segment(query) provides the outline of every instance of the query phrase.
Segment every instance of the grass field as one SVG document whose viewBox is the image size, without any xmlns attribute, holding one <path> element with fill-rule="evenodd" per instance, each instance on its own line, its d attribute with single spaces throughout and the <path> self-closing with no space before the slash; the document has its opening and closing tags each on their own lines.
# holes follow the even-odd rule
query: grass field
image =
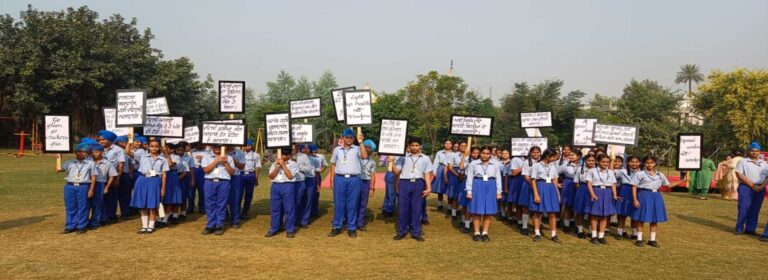
<svg viewBox="0 0 768 280">
<path fill-rule="evenodd" d="M 53 173 L 53 157 L 2 157 L 0 164 L 0 279 L 35 278 L 193 279 L 200 278 L 336 279 L 341 278 L 410 278 L 414 279 L 535 278 L 563 279 L 569 278 L 654 279 L 694 278 L 765 279 L 768 256 L 768 244 L 759 242 L 755 236 L 736 236 L 732 234 L 737 204 L 714 197 L 707 201 L 693 200 L 683 193 L 665 194 L 670 222 L 661 225 L 658 239 L 662 248 L 637 248 L 630 242 L 609 238 L 610 246 L 597 246 L 571 235 L 561 235 L 562 245 L 544 240 L 540 244 L 495 221 L 491 227 L 491 243 L 476 243 L 452 227 L 444 215 L 435 211 L 435 198 L 431 197 L 429 210 L 431 225 L 424 227 L 427 242 L 419 243 L 411 239 L 393 241 L 395 218 L 385 219 L 378 215 L 384 192 L 377 192 L 369 206 L 372 223 L 355 240 L 344 235 L 328 238 L 333 209 L 330 191 L 323 191 L 321 197 L 321 217 L 306 230 L 300 231 L 294 240 L 281 235 L 269 239 L 262 237 L 268 227 L 268 183 L 262 179 L 254 201 L 256 214 L 239 229 L 228 229 L 223 236 L 200 236 L 206 218 L 195 214 L 183 224 L 148 235 L 136 235 L 141 222 L 135 218 L 83 234 L 60 235 L 64 222 L 62 175 Z M 757 232 L 761 232 L 768 215 L 764 210 Z"/>
</svg>

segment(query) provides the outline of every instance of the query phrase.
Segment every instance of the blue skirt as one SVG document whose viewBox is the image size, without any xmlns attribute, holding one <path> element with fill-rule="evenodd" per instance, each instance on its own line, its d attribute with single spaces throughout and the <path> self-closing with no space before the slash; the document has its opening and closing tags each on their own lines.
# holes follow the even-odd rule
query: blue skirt
<svg viewBox="0 0 768 280">
<path fill-rule="evenodd" d="M 435 174 L 434 175 L 431 185 L 431 193 L 444 194 L 447 192 L 450 185 L 445 184 L 443 180 L 443 175 L 442 175 L 445 169 L 444 165 L 440 165 L 437 169 Z"/>
<path fill-rule="evenodd" d="M 161 182 L 161 176 L 156 176 L 152 177 L 140 176 L 136 180 L 130 205 L 131 207 L 141 209 L 157 209 L 160 202 Z"/>
<path fill-rule="evenodd" d="M 189 196 L 189 192 L 191 185 L 191 173 L 193 172 L 187 172 L 187 176 L 183 179 L 180 179 L 181 190 L 182 194 L 182 203 L 186 202 L 188 200 Z"/>
<path fill-rule="evenodd" d="M 622 216 L 631 216 L 634 209 L 632 194 L 632 186 L 629 184 L 622 184 L 617 192 L 619 197 L 624 199 L 616 202 L 616 207 L 617 215 Z"/>
<path fill-rule="evenodd" d="M 529 207 L 529 202 L 530 204 L 532 194 L 531 193 L 531 187 L 529 183 L 529 182 L 524 179 L 523 179 L 521 184 L 520 189 L 517 195 L 517 205 L 523 207 Z"/>
<path fill-rule="evenodd" d="M 667 222 L 667 216 L 665 204 L 661 193 L 647 190 L 641 190 L 639 189 L 637 194 L 640 207 L 634 210 L 631 216 L 633 221 L 647 222 L 650 223 Z"/>
<path fill-rule="evenodd" d="M 498 213 L 498 206 L 496 198 L 496 181 L 494 180 L 483 181 L 482 178 L 474 178 L 472 182 L 472 199 L 469 203 L 468 212 L 472 214 L 481 215 L 492 215 Z"/>
<path fill-rule="evenodd" d="M 561 203 L 566 207 L 573 208 L 575 198 L 576 194 L 576 185 L 572 178 L 566 178 L 563 180 L 562 189 L 562 196 Z"/>
<path fill-rule="evenodd" d="M 572 210 L 577 214 L 589 214 L 588 208 L 590 200 L 590 195 L 588 190 L 587 183 L 581 182 L 576 190 Z"/>
<path fill-rule="evenodd" d="M 459 206 L 464 207 L 468 207 L 470 202 L 466 197 L 467 192 L 465 188 L 465 183 L 466 179 L 462 180 L 457 180 L 457 184 L 458 186 L 462 186 L 460 192 L 459 191 L 458 202 Z"/>
<path fill-rule="evenodd" d="M 517 200 L 518 200 L 521 187 L 524 180 L 523 176 L 519 175 L 517 176 L 510 176 L 509 191 L 509 193 L 506 200 L 508 203 L 517 204 Z"/>
<path fill-rule="evenodd" d="M 607 217 L 616 214 L 615 199 L 614 201 L 613 196 L 612 189 L 607 187 L 605 188 L 593 187 L 594 192 L 597 198 L 596 202 L 590 200 L 588 207 L 588 213 L 593 216 L 603 217 Z"/>
<path fill-rule="evenodd" d="M 448 177 L 449 181 L 447 193 L 449 198 L 452 199 L 458 199 L 460 195 L 463 188 L 463 186 L 460 186 L 459 182 L 458 177 L 449 172 Z"/>
<path fill-rule="evenodd" d="M 182 192 L 178 174 L 174 171 L 167 171 L 166 174 L 166 186 L 165 195 L 163 199 L 164 204 L 182 204 Z"/>
<path fill-rule="evenodd" d="M 531 193 L 529 202 L 528 207 L 530 212 L 551 213 L 560 213 L 560 203 L 559 194 L 557 188 L 553 183 L 549 183 L 537 181 L 537 188 L 540 198 L 540 203 L 534 203 L 534 196 L 532 187 L 531 189 Z"/>
</svg>

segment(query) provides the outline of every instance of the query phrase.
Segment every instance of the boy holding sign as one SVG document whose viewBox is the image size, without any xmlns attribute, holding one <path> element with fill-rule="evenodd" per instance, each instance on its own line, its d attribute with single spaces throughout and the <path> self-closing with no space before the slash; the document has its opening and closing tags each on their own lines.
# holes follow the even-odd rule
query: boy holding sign
<svg viewBox="0 0 768 280">
<path fill-rule="evenodd" d="M 93 161 L 86 160 L 86 155 L 89 149 L 89 144 L 80 143 L 75 149 L 76 159 L 71 160 L 64 163 L 61 169 L 56 170 L 56 173 L 67 172 L 66 180 L 67 182 L 64 187 L 64 196 L 66 212 L 66 218 L 64 234 L 70 233 L 75 231 L 79 234 L 85 233 L 88 225 L 88 199 L 93 197 L 94 190 L 96 182 L 96 169 Z"/>
<path fill-rule="evenodd" d="M 206 213 L 207 221 L 206 226 L 202 234 L 207 235 L 214 233 L 221 236 L 224 232 L 223 226 L 226 213 L 227 201 L 229 197 L 230 187 L 230 181 L 235 171 L 235 164 L 233 158 L 222 152 L 219 145 L 214 145 L 213 152 L 202 156 L 200 161 L 204 174 L 204 198 L 207 209 Z"/>
<path fill-rule="evenodd" d="M 295 174 L 300 173 L 297 163 L 291 160 L 292 149 L 284 147 L 281 151 L 281 155 L 270 168 L 268 176 L 272 182 L 270 193 L 270 208 L 271 218 L 269 231 L 265 235 L 267 238 L 275 236 L 284 226 L 287 233 L 287 237 L 291 238 L 295 237 L 296 229 L 296 195 Z"/>
<path fill-rule="evenodd" d="M 361 160 L 369 158 L 366 150 L 353 145 L 355 140 L 354 133 L 351 128 L 347 128 L 342 132 L 343 142 L 343 146 L 335 148 L 331 159 L 331 163 L 330 174 L 335 174 L 331 184 L 335 208 L 332 229 L 328 236 L 334 237 L 340 234 L 342 225 L 345 219 L 347 221 L 348 229 L 348 235 L 353 238 L 356 237 L 357 223 L 355 223 L 357 217 L 360 187 L 362 183 L 360 176 L 362 171 Z M 358 133 L 357 138 L 358 144 L 363 142 L 363 135 Z"/>
<path fill-rule="evenodd" d="M 112 164 L 103 157 L 104 151 L 104 147 L 100 145 L 94 145 L 92 148 L 92 155 L 95 168 L 96 182 L 94 190 L 94 194 L 91 200 L 91 217 L 89 223 L 90 230 L 98 229 L 102 223 L 106 222 L 107 218 L 107 209 L 105 203 L 105 198 L 109 192 L 110 187 L 114 181 L 113 181 L 118 174 Z"/>
<path fill-rule="evenodd" d="M 403 240 L 409 231 L 413 239 L 421 242 L 425 241 L 421 231 L 421 220 L 423 216 L 423 199 L 430 194 L 431 190 L 432 168 L 429 157 L 421 154 L 421 138 L 413 137 L 408 142 L 409 154 L 404 157 L 399 158 L 395 165 L 394 174 L 400 178 L 398 189 L 399 211 L 397 234 L 393 240 Z"/>
</svg>

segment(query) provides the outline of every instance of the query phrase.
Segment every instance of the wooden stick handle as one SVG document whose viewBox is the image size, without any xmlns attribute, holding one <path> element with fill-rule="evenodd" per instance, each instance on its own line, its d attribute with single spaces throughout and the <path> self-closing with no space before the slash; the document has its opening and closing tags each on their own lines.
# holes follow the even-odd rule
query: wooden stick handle
<svg viewBox="0 0 768 280">
<path fill-rule="evenodd" d="M 467 150 L 464 151 L 466 152 L 464 153 L 469 154 L 472 149 L 472 137 L 468 137 L 467 144 Z"/>
<path fill-rule="evenodd" d="M 161 138 L 161 147 L 164 148 L 165 148 L 166 144 L 166 140 L 165 138 Z"/>
<path fill-rule="evenodd" d="M 390 172 L 394 171 L 393 170 L 394 165 L 394 161 L 390 159 L 391 155 L 388 155 L 387 158 L 387 170 Z"/>
<path fill-rule="evenodd" d="M 57 171 L 62 169 L 62 156 L 61 154 L 57 154 L 56 157 L 56 163 L 55 167 Z"/>
<path fill-rule="evenodd" d="M 128 139 L 128 143 L 131 144 L 134 142 L 134 129 L 133 127 L 129 127 Z"/>
<path fill-rule="evenodd" d="M 278 160 L 280 158 L 282 158 L 282 154 L 281 149 L 277 149 L 277 156 Z"/>
<path fill-rule="evenodd" d="M 220 149 L 220 155 L 222 156 L 226 155 L 226 148 L 225 146 L 221 146 Z"/>
</svg>

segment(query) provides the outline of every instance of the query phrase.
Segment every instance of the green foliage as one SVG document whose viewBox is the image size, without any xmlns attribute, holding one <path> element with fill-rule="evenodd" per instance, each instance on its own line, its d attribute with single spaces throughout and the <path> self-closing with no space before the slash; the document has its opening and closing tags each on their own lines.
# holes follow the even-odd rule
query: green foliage
<svg viewBox="0 0 768 280">
<path fill-rule="evenodd" d="M 692 94 L 692 83 L 699 83 L 704 81 L 704 75 L 700 71 L 699 66 L 695 64 L 687 64 L 680 67 L 680 71 L 678 71 L 676 76 L 675 83 L 680 84 L 687 83 L 689 88 L 688 94 Z"/>
</svg>

